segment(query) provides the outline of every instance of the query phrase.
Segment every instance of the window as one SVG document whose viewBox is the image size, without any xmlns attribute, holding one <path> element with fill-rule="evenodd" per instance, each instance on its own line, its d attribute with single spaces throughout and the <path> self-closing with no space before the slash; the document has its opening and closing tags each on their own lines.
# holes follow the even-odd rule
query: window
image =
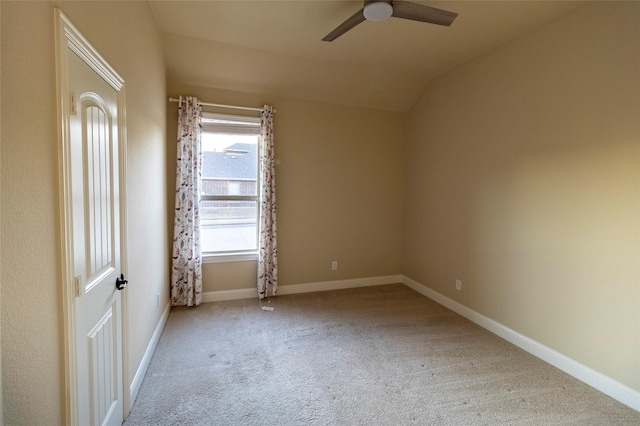
<svg viewBox="0 0 640 426">
<path fill-rule="evenodd" d="M 259 188 L 258 159 L 258 144 L 260 128 L 260 119 L 256 117 L 237 116 L 203 112 L 202 144 L 202 182 L 200 210 L 200 236 L 202 252 L 207 255 L 255 254 L 257 250 L 259 207 L 258 192 Z"/>
</svg>

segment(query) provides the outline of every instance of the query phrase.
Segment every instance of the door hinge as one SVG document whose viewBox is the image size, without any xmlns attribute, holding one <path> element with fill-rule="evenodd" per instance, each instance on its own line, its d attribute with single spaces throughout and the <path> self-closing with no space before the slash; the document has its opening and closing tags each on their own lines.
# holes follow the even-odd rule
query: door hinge
<svg viewBox="0 0 640 426">
<path fill-rule="evenodd" d="M 76 96 L 74 92 L 71 92 L 70 99 L 71 104 L 70 105 L 70 113 L 71 115 L 75 115 L 77 113 L 76 100 Z"/>
<path fill-rule="evenodd" d="M 75 276 L 74 279 L 74 283 L 76 295 L 76 297 L 81 297 L 83 293 L 81 278 L 81 276 Z"/>
</svg>

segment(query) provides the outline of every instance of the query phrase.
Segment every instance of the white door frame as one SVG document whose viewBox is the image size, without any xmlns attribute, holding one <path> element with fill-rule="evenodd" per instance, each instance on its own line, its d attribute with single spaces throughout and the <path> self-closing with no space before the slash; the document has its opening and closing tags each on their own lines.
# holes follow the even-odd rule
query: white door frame
<svg viewBox="0 0 640 426">
<path fill-rule="evenodd" d="M 71 113 L 71 103 L 68 77 L 69 75 L 67 56 L 69 51 L 74 52 L 94 71 L 104 79 L 117 93 L 119 155 L 120 226 L 120 252 L 121 272 L 128 277 L 126 241 L 127 232 L 126 197 L 126 158 L 125 89 L 123 80 L 117 73 L 91 45 L 59 9 L 54 7 L 55 18 L 58 134 L 59 187 L 61 247 L 61 271 L 64 329 L 65 385 L 66 425 L 78 425 L 78 406 L 76 337 L 75 287 L 73 261 L 73 239 L 72 206 L 69 117 Z M 122 338 L 123 388 L 119 391 L 123 398 L 123 418 L 126 418 L 130 410 L 130 393 L 128 389 L 128 348 L 127 341 L 128 293 L 126 289 L 121 292 L 122 314 Z"/>
</svg>

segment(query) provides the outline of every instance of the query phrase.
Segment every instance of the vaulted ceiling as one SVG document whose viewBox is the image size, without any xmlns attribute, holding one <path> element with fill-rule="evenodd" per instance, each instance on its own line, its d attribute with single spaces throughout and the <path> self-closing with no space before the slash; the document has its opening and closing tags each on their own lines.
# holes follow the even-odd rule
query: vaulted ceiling
<svg viewBox="0 0 640 426">
<path fill-rule="evenodd" d="M 455 12 L 459 15 L 450 27 L 394 18 L 381 22 L 364 22 L 332 42 L 321 41 L 323 37 L 363 6 L 363 1 L 271 1 L 162 1 L 150 0 L 150 4 L 164 39 L 167 77 L 172 81 L 201 86 L 396 111 L 408 111 L 429 80 L 439 74 L 523 34 L 579 5 L 577 1 L 416 1 L 422 4 Z"/>
</svg>

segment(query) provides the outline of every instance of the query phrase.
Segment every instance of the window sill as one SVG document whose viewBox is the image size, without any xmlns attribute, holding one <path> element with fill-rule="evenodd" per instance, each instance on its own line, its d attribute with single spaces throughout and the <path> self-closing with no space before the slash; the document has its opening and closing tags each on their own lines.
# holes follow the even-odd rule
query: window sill
<svg viewBox="0 0 640 426">
<path fill-rule="evenodd" d="M 257 261 L 258 257 L 258 252 L 249 252 L 247 253 L 241 253 L 219 254 L 210 254 L 212 253 L 202 255 L 203 263 L 221 263 L 234 262 L 253 261 Z"/>
</svg>

